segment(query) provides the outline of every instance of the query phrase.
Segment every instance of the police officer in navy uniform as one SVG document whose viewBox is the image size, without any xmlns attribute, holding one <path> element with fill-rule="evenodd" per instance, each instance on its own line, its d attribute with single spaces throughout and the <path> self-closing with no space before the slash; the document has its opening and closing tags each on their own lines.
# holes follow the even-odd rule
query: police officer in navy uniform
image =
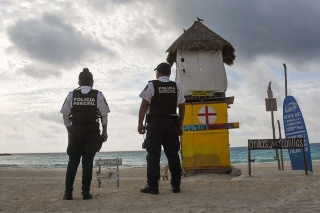
<svg viewBox="0 0 320 213">
<path fill-rule="evenodd" d="M 158 183 L 160 176 L 161 145 L 163 146 L 165 154 L 168 160 L 169 169 L 171 174 L 171 184 L 173 193 L 179 193 L 181 190 L 180 186 L 181 180 L 181 166 L 179 154 L 180 146 L 179 136 L 182 135 L 182 125 L 184 116 L 185 106 L 184 104 L 185 100 L 182 90 L 179 84 L 169 80 L 171 73 L 171 66 L 166 63 L 161 63 L 155 68 L 157 80 L 150 81 L 140 95 L 142 99 L 139 112 L 138 131 L 141 135 L 145 133 L 145 128 L 143 124 L 145 115 L 148 110 L 147 119 L 147 129 L 145 145 L 147 153 L 147 185 L 141 188 L 140 192 L 144 193 L 159 194 Z M 177 114 L 177 106 L 179 110 L 179 114 Z"/>
<path fill-rule="evenodd" d="M 68 132 L 68 143 L 67 152 L 69 159 L 66 175 L 64 200 L 72 200 L 73 186 L 78 166 L 82 156 L 82 195 L 84 200 L 91 199 L 90 188 L 92 178 L 93 164 L 95 153 L 100 150 L 102 143 L 106 141 L 108 136 L 107 133 L 108 113 L 110 112 L 108 105 L 102 93 L 98 90 L 92 89 L 94 83 L 92 74 L 88 68 L 84 68 L 82 72 L 79 75 L 79 88 L 69 93 L 60 111 L 63 115 L 63 120 Z M 100 134 L 99 119 L 101 119 L 102 129 L 102 134 Z"/>
</svg>

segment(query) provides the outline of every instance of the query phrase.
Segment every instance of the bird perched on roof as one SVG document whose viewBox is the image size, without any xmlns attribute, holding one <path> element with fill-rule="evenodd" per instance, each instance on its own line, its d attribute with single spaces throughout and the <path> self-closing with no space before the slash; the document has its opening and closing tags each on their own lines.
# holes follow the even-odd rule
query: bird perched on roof
<svg viewBox="0 0 320 213">
<path fill-rule="evenodd" d="M 205 21 L 204 20 L 197 17 L 197 20 L 201 22 L 201 21 Z"/>
</svg>

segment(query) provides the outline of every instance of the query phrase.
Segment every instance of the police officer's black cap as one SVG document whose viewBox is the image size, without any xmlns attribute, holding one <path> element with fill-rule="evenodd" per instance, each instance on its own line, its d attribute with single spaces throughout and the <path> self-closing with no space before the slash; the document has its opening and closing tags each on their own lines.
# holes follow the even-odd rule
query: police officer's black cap
<svg viewBox="0 0 320 213">
<path fill-rule="evenodd" d="M 171 74 L 171 67 L 168 63 L 162 62 L 164 63 L 160 63 L 154 70 L 154 71 L 158 71 L 159 73 L 166 74 Z"/>
</svg>

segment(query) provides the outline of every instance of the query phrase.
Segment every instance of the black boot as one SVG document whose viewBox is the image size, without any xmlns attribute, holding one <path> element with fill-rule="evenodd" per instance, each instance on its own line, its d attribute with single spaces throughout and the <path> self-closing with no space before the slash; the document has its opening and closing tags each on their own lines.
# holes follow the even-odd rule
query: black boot
<svg viewBox="0 0 320 213">
<path fill-rule="evenodd" d="M 86 192 L 82 192 L 83 200 L 87 200 L 92 199 L 92 193 L 91 195 L 89 191 L 84 191 Z"/>
<path fill-rule="evenodd" d="M 180 193 L 181 191 L 181 190 L 180 186 L 172 186 L 172 192 L 175 193 Z"/>
<path fill-rule="evenodd" d="M 72 191 L 65 191 L 65 193 L 63 197 L 63 200 L 73 200 Z"/>
<path fill-rule="evenodd" d="M 145 193 L 155 194 L 159 194 L 159 190 L 158 187 L 151 187 L 148 185 L 145 186 L 140 188 L 140 192 Z"/>
</svg>

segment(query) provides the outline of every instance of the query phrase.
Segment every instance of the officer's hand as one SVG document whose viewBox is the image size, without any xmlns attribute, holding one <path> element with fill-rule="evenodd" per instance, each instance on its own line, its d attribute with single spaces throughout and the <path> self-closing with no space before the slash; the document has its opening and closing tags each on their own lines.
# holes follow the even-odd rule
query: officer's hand
<svg viewBox="0 0 320 213">
<path fill-rule="evenodd" d="M 179 126 L 178 134 L 180 137 L 183 133 L 183 129 L 182 126 Z"/>
<path fill-rule="evenodd" d="M 101 137 L 102 142 L 106 142 L 108 138 L 108 137 L 107 133 L 102 133 L 100 137 Z"/>
<path fill-rule="evenodd" d="M 138 130 L 139 134 L 144 134 L 145 132 L 145 127 L 142 125 L 138 125 Z"/>
</svg>

